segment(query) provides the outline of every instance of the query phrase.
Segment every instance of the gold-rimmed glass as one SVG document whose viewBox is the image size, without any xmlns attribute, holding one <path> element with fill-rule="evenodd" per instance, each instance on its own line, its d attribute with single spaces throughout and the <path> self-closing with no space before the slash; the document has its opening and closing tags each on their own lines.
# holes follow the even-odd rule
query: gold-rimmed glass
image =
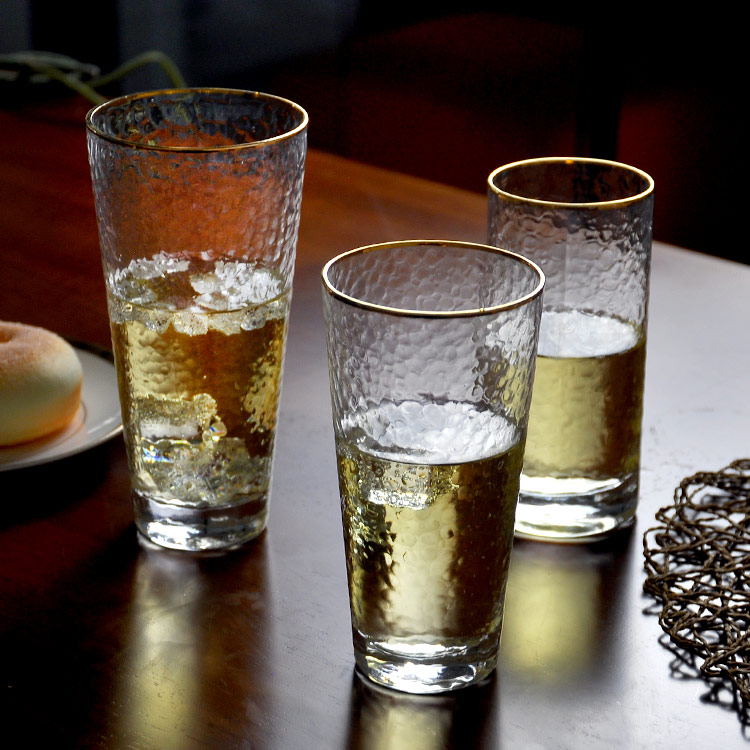
<svg viewBox="0 0 750 750">
<path fill-rule="evenodd" d="M 137 526 L 153 542 L 176 549 L 209 550 L 236 547 L 261 533 L 267 521 L 276 420 L 299 219 L 306 146 L 307 113 L 293 102 L 267 94 L 227 89 L 176 89 L 135 94 L 112 100 L 91 110 L 86 119 L 90 163 Z"/>
<path fill-rule="evenodd" d="M 375 682 L 409 692 L 428 693 L 454 689 L 481 680 L 495 668 L 533 373 L 544 276 L 536 265 L 514 254 L 484 245 L 436 240 L 414 240 L 363 247 L 333 258 L 323 269 L 323 298 L 356 667 Z"/>
<path fill-rule="evenodd" d="M 525 160 L 502 166 L 489 175 L 488 242 L 530 257 L 542 267 L 547 278 L 537 366 L 516 524 L 519 535 L 563 541 L 598 537 L 633 521 L 637 507 L 654 187 L 653 179 L 639 169 L 608 160 L 562 157 Z"/>
</svg>

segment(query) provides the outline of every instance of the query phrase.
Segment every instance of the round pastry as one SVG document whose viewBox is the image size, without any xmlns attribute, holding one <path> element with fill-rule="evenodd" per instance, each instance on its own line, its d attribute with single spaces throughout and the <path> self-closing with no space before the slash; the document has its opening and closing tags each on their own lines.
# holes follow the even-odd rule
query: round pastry
<svg viewBox="0 0 750 750">
<path fill-rule="evenodd" d="M 0 446 L 6 446 L 33 440 L 59 430 L 70 422 L 79 409 L 82 378 L 82 366 L 73 348 L 61 337 L 45 329 L 23 324 L 0 321 Z"/>
</svg>

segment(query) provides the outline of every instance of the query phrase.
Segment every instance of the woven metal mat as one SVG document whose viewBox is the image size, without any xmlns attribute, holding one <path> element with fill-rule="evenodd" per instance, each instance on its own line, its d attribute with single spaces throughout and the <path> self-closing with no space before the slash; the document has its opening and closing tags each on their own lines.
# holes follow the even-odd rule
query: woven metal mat
<svg viewBox="0 0 750 750">
<path fill-rule="evenodd" d="M 741 721 L 747 727 L 750 708 L 750 557 L 750 459 L 740 459 L 719 472 L 700 472 L 683 480 L 675 492 L 673 504 L 660 509 L 655 516 L 658 525 L 646 531 L 643 537 L 646 573 L 644 591 L 657 600 L 659 622 L 666 635 L 662 642 L 673 653 L 672 672 L 677 677 L 702 677 L 711 688 L 706 699 L 736 710 Z"/>
</svg>

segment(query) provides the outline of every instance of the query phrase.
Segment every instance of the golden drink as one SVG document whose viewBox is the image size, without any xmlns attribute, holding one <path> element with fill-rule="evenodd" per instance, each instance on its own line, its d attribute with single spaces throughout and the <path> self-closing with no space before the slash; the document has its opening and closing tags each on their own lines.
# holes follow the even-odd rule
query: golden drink
<svg viewBox="0 0 750 750">
<path fill-rule="evenodd" d="M 244 533 L 258 533 L 265 525 L 289 296 L 277 275 L 244 262 L 184 260 L 160 257 L 133 262 L 124 273 L 109 279 L 108 296 L 125 437 L 136 504 L 153 509 L 161 504 L 186 509 L 207 510 L 220 517 L 232 515 L 237 507 L 252 528 Z M 148 537 L 159 537 L 154 528 L 149 528 Z"/>
<path fill-rule="evenodd" d="M 337 441 L 338 466 L 355 647 L 358 663 L 367 672 L 367 659 L 414 659 L 449 666 L 452 657 L 487 663 L 487 672 L 492 671 L 500 632 L 523 449 L 513 429 L 502 418 L 459 404 L 431 405 L 433 411 L 419 424 L 423 414 L 409 413 L 409 402 L 365 418 L 368 425 L 405 423 L 412 431 L 410 438 L 393 443 L 386 432 L 373 441 L 358 431 Z M 365 435 L 376 432 L 365 427 Z"/>
<path fill-rule="evenodd" d="M 602 500 L 597 493 L 615 490 L 625 484 L 636 487 L 639 466 L 645 357 L 645 340 L 632 325 L 613 317 L 573 311 L 550 311 L 543 315 L 522 477 L 522 506 L 519 510 L 519 520 L 526 518 L 523 504 L 529 496 L 538 495 L 554 499 L 576 496 L 582 513 L 596 516 L 594 505 Z M 554 520 L 555 506 L 546 504 L 547 524 Z M 579 499 L 589 495 L 592 507 L 587 509 L 587 501 Z"/>
</svg>

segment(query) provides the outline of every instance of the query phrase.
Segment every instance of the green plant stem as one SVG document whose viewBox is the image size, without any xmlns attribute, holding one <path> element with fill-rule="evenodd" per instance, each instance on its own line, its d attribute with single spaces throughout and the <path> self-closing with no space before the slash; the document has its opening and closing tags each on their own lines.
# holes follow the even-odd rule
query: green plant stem
<svg viewBox="0 0 750 750">
<path fill-rule="evenodd" d="M 93 89 L 90 85 L 82 82 L 73 76 L 68 75 L 53 66 L 40 63 L 29 63 L 35 72 L 43 74 L 54 80 L 55 80 L 76 91 L 94 104 L 100 104 L 106 101 L 106 98 Z"/>
<path fill-rule="evenodd" d="M 127 61 L 109 73 L 93 79 L 89 83 L 84 83 L 74 76 L 66 74 L 54 66 L 40 61 L 29 60 L 27 64 L 35 71 L 61 83 L 79 93 L 94 104 L 100 104 L 108 100 L 94 89 L 127 76 L 139 68 L 149 64 L 158 64 L 167 76 L 172 86 L 176 88 L 184 88 L 186 83 L 178 68 L 168 56 L 160 51 L 155 50 L 142 53 Z"/>
<path fill-rule="evenodd" d="M 179 70 L 172 60 L 165 54 L 157 50 L 153 50 L 142 53 L 127 61 L 111 72 L 94 79 L 90 82 L 90 87 L 98 87 L 109 83 L 123 77 L 148 64 L 158 64 L 166 74 L 173 87 L 182 88 L 186 86 L 185 81 Z"/>
</svg>

